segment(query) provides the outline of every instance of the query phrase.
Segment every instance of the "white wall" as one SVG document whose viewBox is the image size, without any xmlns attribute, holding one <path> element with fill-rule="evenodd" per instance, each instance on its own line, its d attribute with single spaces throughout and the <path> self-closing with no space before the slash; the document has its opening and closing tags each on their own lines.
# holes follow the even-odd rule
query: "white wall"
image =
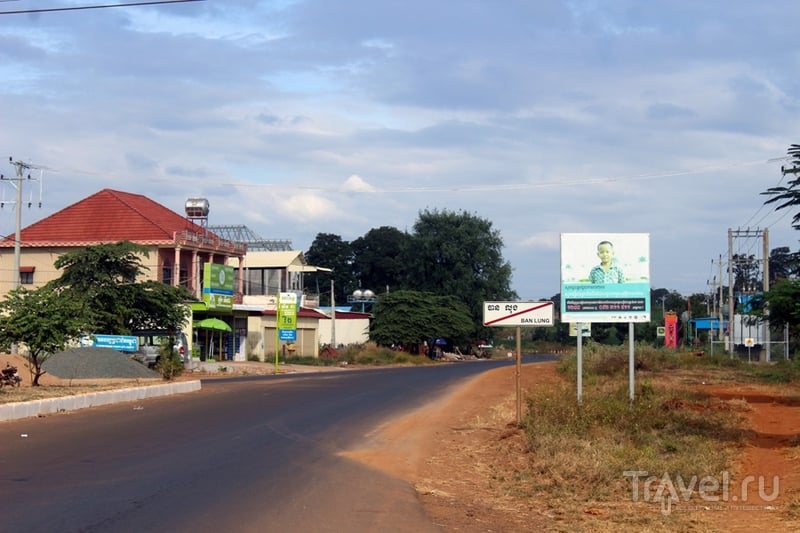
<svg viewBox="0 0 800 533">
<path fill-rule="evenodd" d="M 369 318 L 360 318 L 336 319 L 335 328 L 335 337 L 336 345 L 362 344 L 368 341 Z M 322 344 L 331 344 L 332 320 L 321 319 L 319 322 L 319 342 Z"/>
</svg>

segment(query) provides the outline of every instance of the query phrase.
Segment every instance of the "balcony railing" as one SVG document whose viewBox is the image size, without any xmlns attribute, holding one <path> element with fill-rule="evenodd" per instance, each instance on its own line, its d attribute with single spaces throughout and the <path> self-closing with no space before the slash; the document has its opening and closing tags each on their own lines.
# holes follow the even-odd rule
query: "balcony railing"
<svg viewBox="0 0 800 533">
<path fill-rule="evenodd" d="M 203 234 L 191 231 L 185 230 L 184 231 L 176 232 L 174 236 L 175 244 L 179 246 L 186 246 L 240 255 L 244 255 L 247 250 L 247 244 L 226 240 L 211 234 Z"/>
</svg>

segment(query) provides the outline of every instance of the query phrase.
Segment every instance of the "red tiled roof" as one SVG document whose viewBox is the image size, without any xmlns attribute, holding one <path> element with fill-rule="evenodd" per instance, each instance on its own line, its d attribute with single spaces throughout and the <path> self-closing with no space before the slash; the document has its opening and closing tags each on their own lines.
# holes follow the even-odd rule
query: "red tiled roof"
<svg viewBox="0 0 800 533">
<path fill-rule="evenodd" d="M 140 244 L 165 244 L 174 242 L 174 233 L 186 230 L 204 234 L 205 229 L 181 215 L 142 195 L 108 189 L 104 189 L 21 230 L 21 244 L 26 247 L 47 246 L 72 246 L 129 241 Z M 14 246 L 14 234 L 0 243 L 0 247 Z"/>
</svg>

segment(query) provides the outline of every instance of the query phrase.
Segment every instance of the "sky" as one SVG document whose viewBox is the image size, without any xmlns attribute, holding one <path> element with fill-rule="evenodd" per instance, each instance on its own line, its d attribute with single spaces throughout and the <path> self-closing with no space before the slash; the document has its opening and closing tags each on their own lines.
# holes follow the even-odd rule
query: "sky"
<svg viewBox="0 0 800 533">
<path fill-rule="evenodd" d="M 800 67 L 795 20 L 800 19 L 800 3 L 793 1 L 710 0 L 702 2 L 619 0 L 596 1 L 480 0 L 208 0 L 175 4 L 0 15 L 0 170 L 7 178 L 16 172 L 5 156 L 37 167 L 23 184 L 22 227 L 26 226 L 106 188 L 142 194 L 181 214 L 188 198 L 206 198 L 210 205 L 209 226 L 243 225 L 264 239 L 289 239 L 296 250 L 306 251 L 319 233 L 330 233 L 350 242 L 383 225 L 411 232 L 421 210 L 467 213 L 489 220 L 504 242 L 502 253 L 513 269 L 512 286 L 521 300 L 545 300 L 560 292 L 561 235 L 574 233 L 649 234 L 650 286 L 688 294 L 712 292 L 727 275 L 728 252 L 762 255 L 761 230 L 767 230 L 769 249 L 785 245 L 796 252 L 799 234 L 791 226 L 793 212 L 764 205 L 764 191 L 787 181 L 781 171 L 790 144 L 800 142 Z M 115 3 L 68 0 L 0 0 L 0 12 Z M 15 232 L 14 181 L 0 181 L 0 234 Z"/>
</svg>

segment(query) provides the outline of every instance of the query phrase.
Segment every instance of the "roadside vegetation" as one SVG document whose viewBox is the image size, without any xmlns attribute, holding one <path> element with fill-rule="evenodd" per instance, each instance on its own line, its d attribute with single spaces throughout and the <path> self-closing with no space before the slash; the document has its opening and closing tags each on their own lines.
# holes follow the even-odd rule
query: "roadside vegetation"
<svg viewBox="0 0 800 533">
<path fill-rule="evenodd" d="M 321 351 L 320 357 L 300 356 L 288 356 L 281 360 L 287 364 L 293 364 L 319 366 L 345 366 L 350 365 L 373 366 L 404 365 L 417 365 L 430 364 L 435 362 L 426 356 L 379 346 L 374 343 L 370 342 L 362 345 L 352 345 L 342 349 L 334 350 L 325 346 Z"/>
<path fill-rule="evenodd" d="M 167 331 L 179 331 L 189 316 L 189 308 L 184 304 L 194 298 L 185 289 L 150 280 L 141 280 L 147 268 L 141 260 L 149 255 L 146 247 L 127 242 L 84 247 L 61 255 L 54 263 L 54 267 L 62 273 L 59 277 L 36 289 L 29 290 L 22 286 L 9 292 L 0 303 L 0 350 L 10 354 L 13 348 L 21 347 L 32 375 L 32 385 L 37 387 L 44 372 L 43 364 L 52 355 L 76 344 L 81 336 L 100 333 L 115 335 L 129 335 L 132 331 L 147 329 L 163 329 Z M 183 369 L 176 362 L 176 353 L 167 353 L 158 369 L 164 379 L 172 379 Z M 167 346 L 171 348 L 174 343 L 171 337 Z"/>
<path fill-rule="evenodd" d="M 797 383 L 800 378 L 800 365 L 794 360 L 768 365 L 753 364 L 727 356 L 699 356 L 694 352 L 659 349 L 646 346 L 636 346 L 634 402 L 629 401 L 628 350 L 591 343 L 583 350 L 582 402 L 577 401 L 577 360 L 574 352 L 562 357 L 558 369 L 565 379 L 558 387 L 532 391 L 526 399 L 526 413 L 522 428 L 528 450 L 525 466 L 513 475 L 498 473 L 498 481 L 512 494 L 544 501 L 555 516 L 585 512 L 587 505 L 602 507 L 617 525 L 641 525 L 642 515 L 631 502 L 632 474 L 626 477 L 624 471 L 659 477 L 667 472 L 673 481 L 679 476 L 687 482 L 709 476 L 718 480 L 720 473 L 734 469 L 733 461 L 745 443 L 748 432 L 745 416 L 749 408 L 746 402 L 738 400 L 723 401 L 703 392 L 699 385 L 712 379 L 715 383 Z M 662 526 L 683 528 L 683 515 L 673 513 L 670 517 L 655 514 L 652 520 Z"/>
</svg>

